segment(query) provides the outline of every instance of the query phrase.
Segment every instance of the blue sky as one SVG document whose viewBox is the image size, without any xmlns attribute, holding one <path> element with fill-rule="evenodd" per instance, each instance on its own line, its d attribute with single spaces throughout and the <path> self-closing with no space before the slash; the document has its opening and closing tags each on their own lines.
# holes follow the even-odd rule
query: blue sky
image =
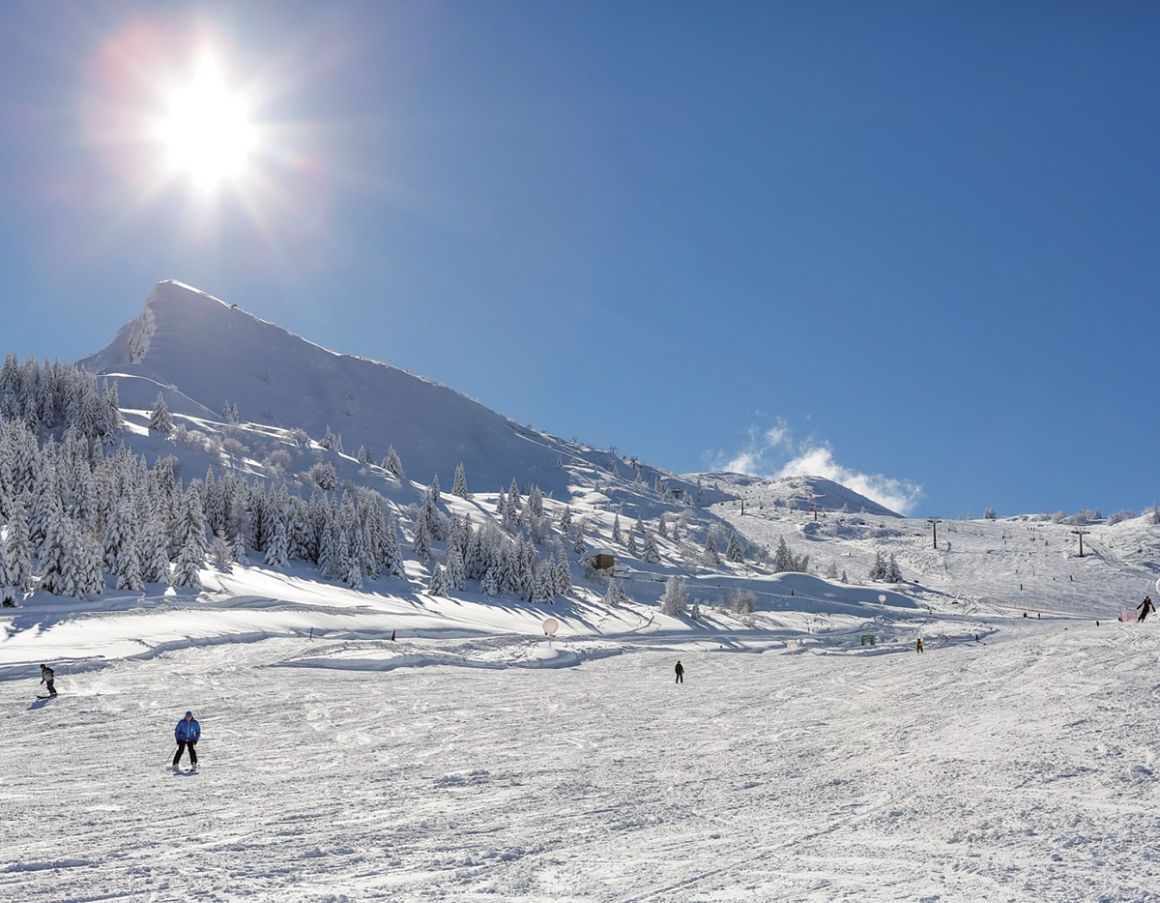
<svg viewBox="0 0 1160 903">
<path fill-rule="evenodd" d="M 816 469 L 928 514 L 1141 508 L 1160 496 L 1154 371 L 1160 247 L 1160 6 L 1149 3 L 257 3 L 203 6 L 15 1 L 0 11 L 0 350 L 72 359 L 100 348 L 139 308 L 154 281 L 177 277 L 332 348 L 378 358 L 438 379 L 521 421 L 683 471 L 733 464 L 764 473 Z M 244 177 L 207 199 L 185 181 L 148 178 L 159 151 L 134 132 L 158 112 L 160 89 L 210 45 L 230 85 L 246 93 L 262 138 Z"/>
</svg>

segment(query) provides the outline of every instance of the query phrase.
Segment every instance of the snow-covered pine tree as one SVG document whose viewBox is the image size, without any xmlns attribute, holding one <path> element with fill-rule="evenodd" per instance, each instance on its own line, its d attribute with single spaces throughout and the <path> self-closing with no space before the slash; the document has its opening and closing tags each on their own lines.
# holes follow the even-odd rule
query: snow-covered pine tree
<svg viewBox="0 0 1160 903">
<path fill-rule="evenodd" d="M 168 436 L 173 432 L 174 426 L 173 420 L 162 394 L 159 392 L 156 398 L 154 407 L 150 417 L 149 430 L 163 436 Z"/>
<path fill-rule="evenodd" d="M 498 581 L 494 570 L 488 570 L 481 579 L 481 588 L 484 593 L 489 599 L 494 598 L 500 593 Z"/>
<path fill-rule="evenodd" d="M 464 499 L 471 499 L 471 494 L 468 488 L 464 465 L 461 461 L 457 466 L 454 473 L 452 494 L 457 497 Z"/>
<path fill-rule="evenodd" d="M 137 530 L 136 523 L 136 512 L 129 500 L 124 500 L 115 507 L 108 522 L 103 543 L 103 565 L 111 570 L 116 570 L 121 548 L 127 542 L 134 542 Z"/>
<path fill-rule="evenodd" d="M 180 543 L 172 579 L 172 585 L 196 590 L 202 588 L 199 571 L 205 566 L 208 547 L 205 519 L 198 482 L 194 480 L 186 490 L 177 528 L 175 534 Z"/>
<path fill-rule="evenodd" d="M 659 563 L 661 559 L 660 553 L 655 536 L 651 530 L 646 530 L 642 554 L 642 558 L 645 562 L 653 564 Z"/>
<path fill-rule="evenodd" d="M 348 546 L 349 550 L 343 561 L 344 569 L 340 579 L 351 589 L 358 590 L 363 589 L 363 569 L 358 548 Z"/>
<path fill-rule="evenodd" d="M 708 536 L 704 547 L 701 554 L 701 562 L 703 566 L 710 567 L 715 567 L 720 566 L 721 562 L 720 556 L 712 537 Z"/>
<path fill-rule="evenodd" d="M 102 595 L 105 588 L 104 572 L 101 548 L 96 539 L 92 536 L 82 527 L 77 526 L 79 581 L 78 589 L 80 595 Z"/>
<path fill-rule="evenodd" d="M 555 576 L 552 568 L 548 563 L 538 562 L 534 571 L 532 593 L 533 601 L 541 603 L 551 603 L 555 597 Z"/>
<path fill-rule="evenodd" d="M 582 556 L 586 553 L 588 546 L 584 536 L 584 532 L 586 520 L 582 518 L 577 525 L 573 550 L 578 556 Z"/>
<path fill-rule="evenodd" d="M 405 578 L 402 556 L 398 541 L 398 522 L 393 512 L 388 515 L 380 549 L 380 561 L 385 572 L 396 578 Z"/>
<path fill-rule="evenodd" d="M 784 537 L 779 537 L 778 545 L 774 555 L 773 566 L 774 571 L 779 573 L 793 570 L 794 563 L 792 554 L 789 549 Z"/>
<path fill-rule="evenodd" d="M 520 597 L 525 601 L 533 601 L 535 588 L 535 578 L 538 561 L 534 546 L 522 538 L 517 543 L 516 550 L 521 560 L 521 578 Z"/>
<path fill-rule="evenodd" d="M 117 558 L 114 564 L 114 571 L 116 578 L 116 588 L 134 591 L 141 591 L 144 587 L 141 562 L 136 540 L 133 536 L 127 536 L 117 549 Z"/>
<path fill-rule="evenodd" d="M 32 480 L 32 503 L 29 513 L 28 524 L 33 550 L 39 555 L 43 555 L 48 529 L 48 523 L 54 512 L 59 516 L 63 514 L 57 480 L 57 470 L 55 464 L 54 445 L 51 439 L 44 445 L 43 460 L 35 467 Z"/>
<path fill-rule="evenodd" d="M 609 582 L 606 592 L 601 603 L 608 607 L 613 607 L 624 604 L 628 601 L 621 582 L 619 579 L 613 578 Z"/>
<path fill-rule="evenodd" d="M 403 481 L 405 476 L 404 469 L 400 458 L 393 445 L 390 446 L 382 464 L 383 469 L 398 480 Z"/>
<path fill-rule="evenodd" d="M 244 536 L 244 532 L 238 531 L 229 542 L 229 556 L 231 561 L 242 566 L 248 565 L 249 561 Z"/>
<path fill-rule="evenodd" d="M 327 510 L 320 546 L 318 566 L 320 572 L 325 579 L 334 580 L 342 580 L 347 568 L 347 560 L 348 555 L 346 534 L 341 530 L 335 515 Z"/>
<path fill-rule="evenodd" d="M 560 518 L 559 525 L 561 532 L 567 532 L 571 526 L 573 521 L 573 513 L 570 505 L 565 505 L 565 506 Z"/>
<path fill-rule="evenodd" d="M 522 508 L 522 502 L 520 490 L 517 482 L 514 477 L 508 489 L 508 502 L 517 515 Z"/>
<path fill-rule="evenodd" d="M 543 516 L 543 494 L 541 489 L 536 484 L 532 484 L 528 492 L 527 507 L 533 516 L 538 517 Z"/>
<path fill-rule="evenodd" d="M 466 562 L 472 529 L 470 514 L 462 517 L 458 516 L 453 517 L 448 539 L 448 548 L 458 550 L 461 560 Z"/>
<path fill-rule="evenodd" d="M 141 532 L 139 543 L 139 552 L 142 563 L 142 578 L 145 583 L 161 583 L 168 584 L 170 575 L 169 560 L 165 527 L 160 513 L 154 513 L 147 521 Z"/>
<path fill-rule="evenodd" d="M 373 572 L 377 572 L 377 566 L 372 560 L 371 550 L 367 543 L 367 539 L 362 520 L 356 509 L 348 515 L 348 542 L 351 560 L 357 565 L 360 572 L 359 586 L 356 588 L 361 588 L 363 579 L 371 576 Z"/>
<path fill-rule="evenodd" d="M 756 604 L 756 598 L 753 592 L 746 590 L 738 589 L 733 592 L 730 597 L 730 610 L 735 614 L 750 614 L 755 610 Z"/>
<path fill-rule="evenodd" d="M 428 596 L 445 596 L 447 593 L 447 584 L 445 572 L 442 565 L 437 564 L 433 571 L 426 590 Z"/>
<path fill-rule="evenodd" d="M 424 563 L 431 559 L 431 538 L 427 518 L 421 514 L 416 520 L 412 546 L 412 550 L 416 558 Z"/>
<path fill-rule="evenodd" d="M 681 616 L 686 614 L 688 601 L 683 581 L 674 574 L 666 582 L 665 589 L 660 601 L 662 613 L 675 616 Z"/>
<path fill-rule="evenodd" d="M 291 560 L 317 563 L 317 545 L 312 515 L 307 504 L 296 498 L 288 514 L 288 555 Z"/>
<path fill-rule="evenodd" d="M 877 581 L 886 579 L 888 571 L 886 563 L 882 556 L 881 552 L 876 552 L 876 556 L 875 561 L 869 573 L 869 579 Z"/>
<path fill-rule="evenodd" d="M 5 548 L 7 584 L 19 598 L 32 589 L 32 552 L 24 506 L 20 501 L 16 499 L 11 506 Z"/>
<path fill-rule="evenodd" d="M 369 465 L 370 461 L 369 455 L 365 446 L 360 446 L 356 454 L 356 459 L 360 465 L 365 466 Z"/>
<path fill-rule="evenodd" d="M 234 562 L 229 542 L 221 532 L 216 532 L 211 540 L 210 549 L 211 560 L 220 571 L 227 574 L 232 573 L 232 566 Z"/>
<path fill-rule="evenodd" d="M 898 565 L 894 554 L 892 553 L 889 558 L 886 570 L 886 574 L 885 578 L 887 582 L 898 583 L 902 581 L 903 577 L 900 569 Z"/>
<path fill-rule="evenodd" d="M 69 570 L 69 555 L 75 556 L 75 550 L 70 548 L 71 538 L 70 524 L 66 520 L 58 504 L 47 508 L 44 515 L 44 539 L 42 543 L 39 557 L 41 570 L 40 589 L 55 595 L 72 595 L 70 591 L 72 587 L 66 574 Z M 75 569 L 75 560 L 71 566 Z"/>
<path fill-rule="evenodd" d="M 515 571 L 515 567 L 512 554 L 508 547 L 504 546 L 497 549 L 495 561 L 489 572 L 494 575 L 499 593 L 516 593 L 518 589 L 518 581 Z"/>
<path fill-rule="evenodd" d="M 736 531 L 731 531 L 725 557 L 729 562 L 739 563 L 744 561 L 744 553 L 738 536 Z"/>
<path fill-rule="evenodd" d="M 171 585 L 179 587 L 197 590 L 201 590 L 200 570 L 205 564 L 204 552 L 199 555 L 196 542 L 190 540 L 180 549 L 176 560 L 171 578 Z"/>
<path fill-rule="evenodd" d="M 328 425 L 325 430 L 324 438 L 319 442 L 322 447 L 338 454 L 344 454 L 343 442 L 340 434 L 332 432 Z"/>
<path fill-rule="evenodd" d="M 437 509 L 441 499 L 437 476 L 436 475 L 424 495 L 422 502 L 422 514 L 420 519 L 424 521 L 428 535 L 433 541 L 441 541 L 447 537 L 447 524 L 443 514 Z"/>
<path fill-rule="evenodd" d="M 284 569 L 289 561 L 289 538 L 284 517 L 275 515 L 272 519 L 274 523 L 270 538 L 266 545 L 264 562 L 269 568 Z"/>
<path fill-rule="evenodd" d="M 466 584 L 465 567 L 463 558 L 457 548 L 451 548 L 448 553 L 447 560 L 447 584 L 450 591 L 463 591 Z"/>
<path fill-rule="evenodd" d="M 7 561 L 8 557 L 6 540 L 0 534 L 0 604 L 4 607 L 11 607 L 17 604 L 17 594 L 10 584 L 8 577 Z"/>
<path fill-rule="evenodd" d="M 623 544 L 623 539 L 620 522 L 619 515 L 614 515 L 614 520 L 611 537 L 613 542 L 619 544 Z"/>
<path fill-rule="evenodd" d="M 360 534 L 359 549 L 361 555 L 363 573 L 366 578 L 371 580 L 378 579 L 382 572 L 382 563 L 379 555 L 382 545 L 382 538 L 381 534 L 384 529 L 381 511 L 377 505 L 367 504 L 360 513 L 361 523 L 355 527 Z"/>
<path fill-rule="evenodd" d="M 518 506 L 510 495 L 506 497 L 501 496 L 503 504 L 499 514 L 503 530 L 510 534 L 516 532 L 518 525 L 519 510 Z"/>
<path fill-rule="evenodd" d="M 635 538 L 635 531 L 629 530 L 626 546 L 626 550 L 629 556 L 635 558 L 639 557 L 639 552 Z"/>
<path fill-rule="evenodd" d="M 666 513 L 662 511 L 658 518 L 657 527 L 657 532 L 660 537 L 668 539 L 669 535 Z"/>
<path fill-rule="evenodd" d="M 559 554 L 555 559 L 554 570 L 555 594 L 559 597 L 566 597 L 571 594 L 573 587 L 571 569 L 567 560 L 563 554 Z"/>
</svg>

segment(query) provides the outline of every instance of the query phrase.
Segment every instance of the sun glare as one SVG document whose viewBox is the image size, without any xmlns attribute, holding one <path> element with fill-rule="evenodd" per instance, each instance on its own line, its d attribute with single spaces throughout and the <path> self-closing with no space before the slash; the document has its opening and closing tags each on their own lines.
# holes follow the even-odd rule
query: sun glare
<svg viewBox="0 0 1160 903">
<path fill-rule="evenodd" d="M 212 61 L 202 60 L 188 85 L 169 94 L 167 112 L 158 124 L 157 137 L 167 153 L 169 166 L 175 171 L 186 174 L 199 188 L 210 189 L 241 177 L 257 145 L 257 132 L 243 98 L 230 91 L 220 70 Z"/>
</svg>

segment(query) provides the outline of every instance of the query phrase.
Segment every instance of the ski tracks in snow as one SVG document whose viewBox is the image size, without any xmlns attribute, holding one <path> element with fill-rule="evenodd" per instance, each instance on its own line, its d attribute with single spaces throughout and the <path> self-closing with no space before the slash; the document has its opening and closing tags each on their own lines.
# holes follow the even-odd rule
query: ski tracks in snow
<svg viewBox="0 0 1160 903">
<path fill-rule="evenodd" d="M 302 648 L 293 640 L 181 650 L 147 661 L 126 661 L 75 677 L 56 705 L 29 712 L 22 684 L 0 683 L 5 753 L 0 762 L 0 796 L 8 839 L 0 865 L 0 900 L 29 902 L 108 899 L 162 901 L 183 899 L 313 901 L 500 899 L 514 901 L 864 901 L 883 900 L 1157 903 L 1160 865 L 1148 846 L 1158 829 L 1160 725 L 1155 706 L 1155 636 L 1126 626 L 1078 629 L 1024 624 L 986 646 L 933 644 L 926 655 L 807 655 L 711 653 L 702 646 L 637 650 L 566 669 L 423 667 L 386 672 L 268 667 Z M 174 722 L 189 707 L 203 722 L 202 773 L 186 778 L 166 772 Z M 672 664 L 679 655 L 687 668 L 685 685 L 673 685 Z M 475 653 L 498 656 L 503 642 L 487 640 Z"/>
</svg>

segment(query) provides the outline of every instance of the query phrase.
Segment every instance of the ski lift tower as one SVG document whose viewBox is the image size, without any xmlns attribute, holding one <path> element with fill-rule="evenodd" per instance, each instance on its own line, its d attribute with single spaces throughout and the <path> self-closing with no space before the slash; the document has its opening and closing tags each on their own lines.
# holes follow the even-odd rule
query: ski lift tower
<svg viewBox="0 0 1160 903">
<path fill-rule="evenodd" d="M 1083 541 L 1083 537 L 1092 531 L 1080 527 L 1069 531 L 1073 534 L 1077 535 L 1079 538 L 1079 557 L 1084 557 Z"/>
<path fill-rule="evenodd" d="M 937 536 L 937 524 L 941 522 L 941 520 L 933 517 L 927 519 L 927 522 L 931 524 L 932 528 L 933 538 L 932 536 L 933 547 L 936 551 L 938 549 Z"/>
</svg>

